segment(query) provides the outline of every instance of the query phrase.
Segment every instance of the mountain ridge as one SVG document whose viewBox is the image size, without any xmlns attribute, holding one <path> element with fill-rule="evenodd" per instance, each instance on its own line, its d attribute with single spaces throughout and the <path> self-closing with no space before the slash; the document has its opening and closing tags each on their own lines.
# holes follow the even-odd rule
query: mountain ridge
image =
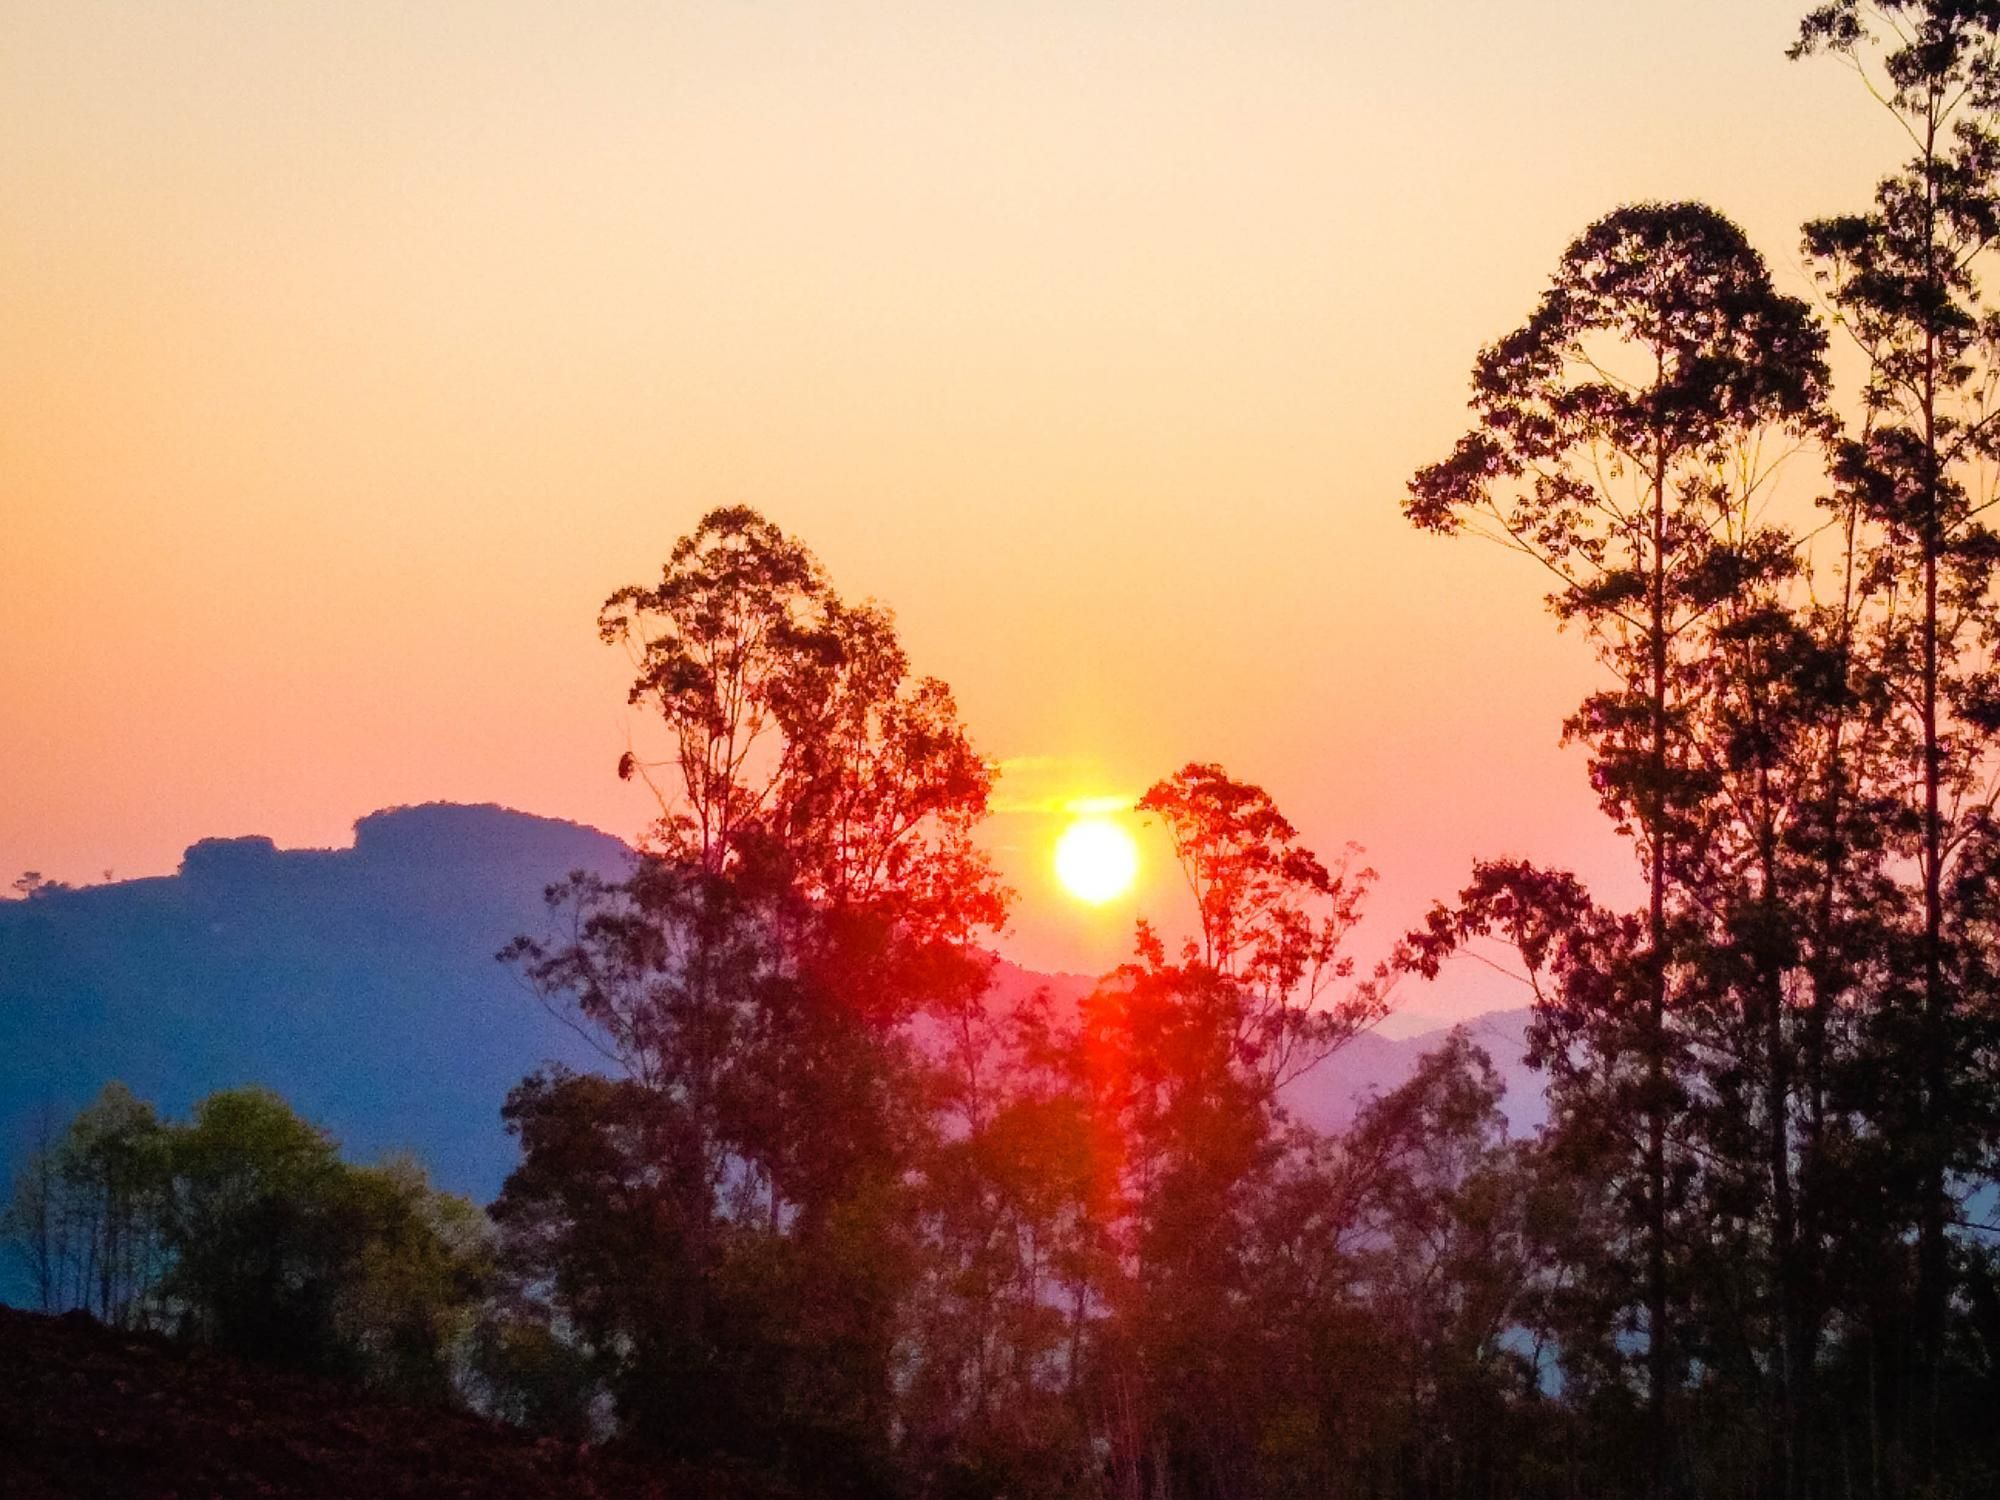
<svg viewBox="0 0 2000 1500">
<path fill-rule="evenodd" d="M 254 1083 L 273 1087 L 362 1160 L 403 1148 L 421 1156 L 439 1185 L 488 1202 L 512 1165 L 515 1149 L 498 1120 L 506 1090 L 546 1059 L 585 1069 L 602 1061 L 583 1041 L 538 1006 L 494 955 L 517 934 L 547 931 L 543 888 L 576 868 L 616 877 L 632 856 L 626 845 L 598 829 L 487 804 L 428 803 L 380 810 L 357 820 L 350 848 L 279 849 L 268 836 L 211 837 L 190 845 L 176 873 L 40 893 L 0 904 L 0 1164 L 9 1179 L 44 1118 L 59 1123 L 114 1077 L 174 1115 L 213 1089 Z M 1344 1124 L 1366 1093 L 1395 1087 L 1448 1029 L 1394 1041 L 1368 1032 L 1291 1087 L 1286 1100 L 1296 1117 L 1324 1129 Z M 1539 1092 L 1519 1062 L 1522 1011 L 1474 1018 L 1510 1088 L 1508 1114 L 1518 1130 L 1539 1120 Z M 1097 982 L 1088 975 L 1036 973 L 999 956 L 992 1003 L 1005 1004 L 1043 986 L 1072 1003 Z"/>
</svg>

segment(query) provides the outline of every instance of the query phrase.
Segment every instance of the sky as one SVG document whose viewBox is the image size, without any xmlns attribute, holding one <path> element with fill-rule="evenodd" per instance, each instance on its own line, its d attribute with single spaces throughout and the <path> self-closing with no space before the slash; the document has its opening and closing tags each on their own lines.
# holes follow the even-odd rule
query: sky
<svg viewBox="0 0 2000 1500">
<path fill-rule="evenodd" d="M 1899 153 L 1895 127 L 1838 62 L 1787 62 L 1801 0 L 1452 0 L 1364 7 L 1335 0 L 590 3 L 0 2 L 0 867 L 79 881 L 167 872 L 196 838 L 260 832 L 284 845 L 343 846 L 360 814 L 422 800 L 491 801 L 635 834 L 649 809 L 612 771 L 628 735 L 625 659 L 593 631 L 605 595 L 655 575 L 673 542 L 716 504 L 751 504 L 815 548 L 842 591 L 891 605 L 917 668 L 950 681 L 979 746 L 1004 769 L 990 841 L 1018 896 L 1007 952 L 1040 969 L 1099 970 L 1124 955 L 1134 914 L 1186 916 L 1156 839 L 1134 897 L 1090 910 L 1058 894 L 1047 865 L 1070 799 L 1130 797 L 1192 758 L 1263 785 L 1322 853 L 1357 841 L 1381 877 L 1359 947 L 1376 953 L 1487 854 L 1573 866 L 1615 896 L 1635 885 L 1559 724 L 1595 679 L 1584 640 L 1554 630 L 1532 564 L 1476 540 L 1420 536 L 1398 513 L 1405 482 L 1460 434 L 1473 355 L 1524 318 L 1570 237 L 1622 201 L 1701 197 L 1743 223 L 1784 289 L 1805 294 L 1798 224 L 1859 205 Z M 1398 1000 L 1424 1020 L 1521 1000 L 1497 976 L 1461 973 Z"/>
</svg>

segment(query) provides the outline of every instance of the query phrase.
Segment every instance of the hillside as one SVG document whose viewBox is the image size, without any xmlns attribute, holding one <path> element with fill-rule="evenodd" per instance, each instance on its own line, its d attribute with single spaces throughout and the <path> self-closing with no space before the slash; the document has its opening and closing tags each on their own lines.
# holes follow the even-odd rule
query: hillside
<svg viewBox="0 0 2000 1500">
<path fill-rule="evenodd" d="M 675 1483 L 621 1460 L 454 1412 L 395 1405 L 335 1383 L 245 1365 L 146 1336 L 116 1333 L 79 1314 L 54 1319 L 0 1309 L 0 1492 L 16 1500 L 166 1500 L 174 1496 L 276 1497 L 280 1500 L 351 1500 L 355 1496 L 541 1500 L 664 1500 L 676 1496 L 727 1497 L 759 1493 L 717 1474 L 684 1475 Z"/>
<path fill-rule="evenodd" d="M 1298 1118 L 1323 1130 L 1338 1128 L 1351 1120 L 1359 1102 L 1374 1093 L 1385 1092 L 1408 1080 L 1420 1059 L 1441 1044 L 1453 1029 L 1446 1027 L 1399 1039 L 1366 1033 L 1290 1086 L 1286 1100 Z M 1526 1008 L 1489 1012 L 1464 1023 L 1473 1041 L 1489 1054 L 1507 1090 L 1502 1109 L 1514 1134 L 1526 1134 L 1540 1127 L 1548 1115 L 1542 1092 L 1544 1080 L 1524 1064 L 1525 1032 L 1531 1013 Z"/>
</svg>

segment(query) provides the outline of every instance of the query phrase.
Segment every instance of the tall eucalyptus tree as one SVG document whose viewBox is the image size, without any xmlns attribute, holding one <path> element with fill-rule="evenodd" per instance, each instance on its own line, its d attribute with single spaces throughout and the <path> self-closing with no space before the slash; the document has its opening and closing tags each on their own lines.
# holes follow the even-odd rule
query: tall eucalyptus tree
<svg viewBox="0 0 2000 1500">
<path fill-rule="evenodd" d="M 1770 542 L 1732 536 L 1717 520 L 1767 478 L 1762 445 L 1806 440 L 1823 425 L 1825 338 L 1807 306 L 1774 290 L 1763 261 L 1732 222 L 1700 203 L 1628 205 L 1595 222 L 1562 255 L 1550 286 L 1526 323 L 1482 352 L 1473 371 L 1475 425 L 1448 458 L 1417 473 L 1404 512 L 1419 528 L 1448 534 L 1472 525 L 1532 558 L 1555 580 L 1547 602 L 1559 621 L 1585 627 L 1612 682 L 1586 699 L 1565 730 L 1590 748 L 1592 778 L 1605 811 L 1635 840 L 1647 887 L 1642 950 L 1631 970 L 1632 995 L 1621 995 L 1576 1036 L 1598 1065 L 1573 1077 L 1600 1077 L 1637 1124 L 1630 1168 L 1646 1338 L 1646 1392 L 1656 1472 L 1668 1472 L 1671 1400 L 1685 1363 L 1674 1332 L 1675 1131 L 1687 1104 L 1680 1077 L 1685 1057 L 1674 1019 L 1690 907 L 1684 855 L 1715 784 L 1691 745 L 1690 715 L 1709 688 L 1700 628 L 1760 567 Z"/>
<path fill-rule="evenodd" d="M 1835 0 L 1808 13 L 1792 55 L 1834 54 L 1856 67 L 1911 141 L 1910 159 L 1878 185 L 1871 208 L 1807 224 L 1804 241 L 1838 321 L 1866 360 L 1863 424 L 1840 445 L 1837 478 L 1865 521 L 1872 603 L 1866 643 L 1891 692 L 1884 730 L 1890 794 L 1902 814 L 1890 823 L 1893 850 L 1910 866 L 1914 913 L 1905 929 L 1911 962 L 1893 965 L 1877 1004 L 1886 1087 L 1871 1102 L 1876 1128 L 1899 1145 L 1914 1189 L 1916 1402 L 1912 1431 L 1920 1470 L 1931 1467 L 1951 1290 L 1949 1226 L 1955 1212 L 1954 1181 L 1980 1137 L 1981 1094 L 1966 1066 L 1989 1051 L 1970 1031 L 1992 1007 L 1992 978 L 1978 934 L 1993 922 L 2000 687 L 1992 656 L 2000 625 L 1991 586 L 2000 540 L 1982 517 L 1994 500 L 1989 468 L 2000 455 L 2000 318 L 1982 304 L 1981 279 L 2000 231 L 2000 6 L 1988 0 Z"/>
</svg>

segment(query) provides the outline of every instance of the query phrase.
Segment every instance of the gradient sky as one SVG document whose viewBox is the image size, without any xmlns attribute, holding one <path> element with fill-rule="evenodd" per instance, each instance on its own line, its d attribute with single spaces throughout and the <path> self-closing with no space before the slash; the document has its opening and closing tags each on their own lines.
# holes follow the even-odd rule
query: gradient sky
<svg viewBox="0 0 2000 1500">
<path fill-rule="evenodd" d="M 623 657 L 594 640 L 595 607 L 614 586 L 651 577 L 673 541 L 713 504 L 751 503 L 814 546 L 843 590 L 892 604 L 918 667 L 951 680 L 980 745 L 1009 767 L 993 839 L 1020 898 L 1011 951 L 1036 966 L 1096 969 L 1123 953 L 1132 903 L 1089 914 L 1057 895 L 1045 867 L 1065 798 L 1131 794 L 1192 757 L 1263 783 L 1323 851 L 1356 839 L 1384 876 L 1367 931 L 1380 947 L 1483 854 L 1528 854 L 1630 884 L 1558 725 L 1592 678 L 1583 641 L 1554 632 L 1532 566 L 1479 542 L 1417 536 L 1397 513 L 1404 481 L 1458 436 L 1473 353 L 1526 314 L 1568 238 L 1621 200 L 1701 196 L 1738 219 L 1798 292 L 1797 224 L 1860 203 L 1899 150 L 1894 127 L 1839 64 L 1785 62 L 1802 0 L 1544 0 L 889 3 L 122 3 L 0 1 L 0 865 L 81 881 L 167 871 L 196 837 L 257 831 L 288 845 L 344 844 L 355 816 L 397 802 L 485 799 L 634 833 L 646 810 L 611 772 L 626 736 Z M 1512 999 L 1470 982 L 1404 996 L 1431 1014 Z M 1139 902 L 1176 911 L 1158 864 Z"/>
</svg>

